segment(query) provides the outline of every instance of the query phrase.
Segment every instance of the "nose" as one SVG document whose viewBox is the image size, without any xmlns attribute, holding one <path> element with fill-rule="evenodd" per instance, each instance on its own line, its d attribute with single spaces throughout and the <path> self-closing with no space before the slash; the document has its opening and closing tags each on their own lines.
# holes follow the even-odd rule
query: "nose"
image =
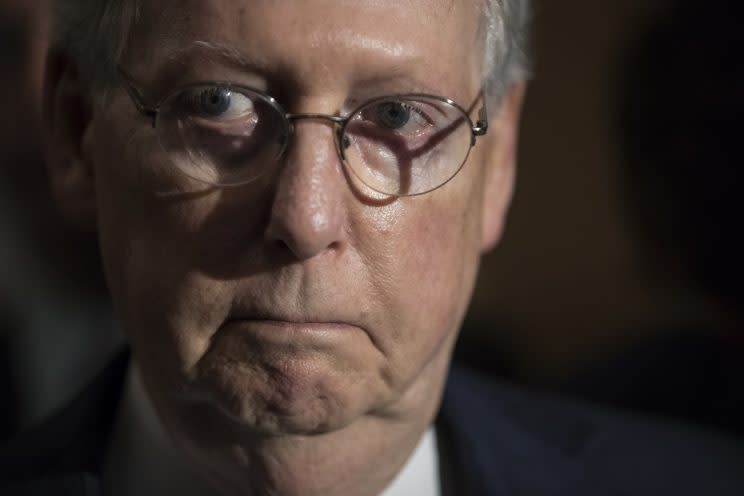
<svg viewBox="0 0 744 496">
<path fill-rule="evenodd" d="M 285 154 L 285 162 L 279 176 L 266 234 L 269 242 L 279 243 L 291 251 L 298 260 L 310 259 L 328 249 L 337 249 L 342 245 L 346 214 L 344 198 L 347 194 L 347 187 L 341 164 L 337 155 L 333 135 L 335 126 L 329 122 L 308 121 L 295 124 L 295 132 Z"/>
</svg>

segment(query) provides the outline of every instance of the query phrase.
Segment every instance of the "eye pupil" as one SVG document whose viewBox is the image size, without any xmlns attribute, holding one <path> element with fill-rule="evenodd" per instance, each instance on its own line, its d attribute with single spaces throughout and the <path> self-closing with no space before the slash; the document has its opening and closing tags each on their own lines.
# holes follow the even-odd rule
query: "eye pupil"
<svg viewBox="0 0 744 496">
<path fill-rule="evenodd" d="M 222 88 L 215 88 L 205 91 L 201 96 L 201 108 L 206 115 L 213 116 L 219 116 L 225 113 L 230 107 L 232 99 L 230 91 Z"/>
<path fill-rule="evenodd" d="M 398 102 L 388 102 L 380 105 L 377 110 L 377 117 L 379 122 L 384 126 L 391 129 L 399 129 L 406 125 L 410 119 L 410 109 L 402 103 Z"/>
</svg>

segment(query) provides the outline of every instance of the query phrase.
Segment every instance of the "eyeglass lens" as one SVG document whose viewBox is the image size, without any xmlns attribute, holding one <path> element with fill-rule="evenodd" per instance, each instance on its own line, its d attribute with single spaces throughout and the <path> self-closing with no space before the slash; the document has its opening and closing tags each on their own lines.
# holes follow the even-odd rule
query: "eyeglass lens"
<svg viewBox="0 0 744 496">
<path fill-rule="evenodd" d="M 466 159 L 470 149 L 472 136 L 469 119 L 458 107 L 435 97 L 423 96 L 381 98 L 365 105 L 350 116 L 343 128 L 339 145 L 346 165 L 364 184 L 381 193 L 404 196 L 423 193 L 439 187 L 455 175 Z M 289 132 L 289 124 L 280 107 L 264 95 L 244 88 L 202 85 L 190 87 L 169 98 L 161 107 L 157 124 L 160 140 L 174 165 L 187 175 L 202 182 L 219 185 L 241 184 L 255 179 L 274 168 L 285 147 Z"/>
</svg>

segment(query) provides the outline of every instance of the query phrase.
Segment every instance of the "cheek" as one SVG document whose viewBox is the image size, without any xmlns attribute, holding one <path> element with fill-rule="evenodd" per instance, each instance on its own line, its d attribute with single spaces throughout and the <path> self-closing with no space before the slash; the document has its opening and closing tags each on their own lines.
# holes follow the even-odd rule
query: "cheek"
<svg viewBox="0 0 744 496">
<path fill-rule="evenodd" d="M 374 269 L 376 289 L 382 295 L 384 336 L 382 340 L 387 354 L 395 367 L 405 375 L 415 374 L 414 367 L 422 367 L 457 333 L 473 288 L 479 257 L 479 218 L 469 202 L 457 202 L 455 198 L 447 199 L 440 195 L 428 198 L 422 197 L 414 199 L 404 213 L 400 211 L 392 228 L 381 230 L 378 236 L 384 245 L 370 243 L 368 250 L 390 254 Z"/>
<path fill-rule="evenodd" d="M 419 219 L 414 226 L 410 227 L 412 235 L 406 246 L 403 259 L 406 266 L 406 272 L 411 275 L 409 286 L 416 284 L 405 292 L 410 298 L 409 303 L 411 307 L 420 309 L 417 316 L 419 322 L 433 321 L 435 328 L 451 329 L 459 324 L 459 318 L 469 297 L 478 259 L 475 223 L 462 212 L 454 211 L 447 207 L 438 209 L 434 205 L 426 208 L 428 215 Z M 420 281 L 417 285 L 414 281 Z"/>
<path fill-rule="evenodd" d="M 208 344 L 208 340 L 226 313 L 232 290 L 228 282 L 206 276 L 194 261 L 210 250 L 209 246 L 228 244 L 228 240 L 215 233 L 205 236 L 222 197 L 216 193 L 205 193 L 180 187 L 175 191 L 172 182 L 166 190 L 156 161 L 143 162 L 142 157 L 147 155 L 147 147 L 123 134 L 110 131 L 108 135 L 97 137 L 99 143 L 114 143 L 117 150 L 124 150 L 121 154 L 112 154 L 106 149 L 95 149 L 92 155 L 95 167 L 99 235 L 106 274 L 115 304 L 123 319 L 132 345 L 145 362 L 163 365 L 169 361 L 164 370 L 183 370 L 196 361 Z"/>
</svg>

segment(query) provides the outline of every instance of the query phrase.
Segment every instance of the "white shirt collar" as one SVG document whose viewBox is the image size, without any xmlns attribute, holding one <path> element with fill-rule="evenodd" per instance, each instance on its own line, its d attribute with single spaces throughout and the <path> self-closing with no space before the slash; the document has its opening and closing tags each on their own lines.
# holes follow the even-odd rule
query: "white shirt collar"
<svg viewBox="0 0 744 496">
<path fill-rule="evenodd" d="M 425 433 L 415 450 L 403 468 L 381 496 L 408 496 L 412 495 L 433 496 L 440 496 L 439 462 L 435 428 L 430 427 Z"/>
<path fill-rule="evenodd" d="M 183 461 L 174 456 L 174 448 L 152 405 L 141 381 L 136 363 L 132 362 L 128 370 L 123 397 L 108 453 L 104 464 L 103 481 L 104 490 L 111 496 L 143 496 L 169 494 L 177 494 L 181 496 L 202 496 L 216 494 L 195 477 L 189 477 L 190 470 Z M 440 496 L 439 463 L 435 429 L 429 427 L 404 467 L 380 496 L 408 496 L 413 495 Z"/>
</svg>

